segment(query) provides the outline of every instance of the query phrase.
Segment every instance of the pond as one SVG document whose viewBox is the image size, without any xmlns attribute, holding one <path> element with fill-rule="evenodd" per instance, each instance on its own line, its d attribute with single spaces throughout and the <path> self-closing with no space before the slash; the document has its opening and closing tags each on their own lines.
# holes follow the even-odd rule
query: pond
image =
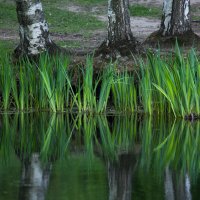
<svg viewBox="0 0 200 200">
<path fill-rule="evenodd" d="M 183 121 L 168 119 L 160 119 L 137 116 L 107 116 L 101 115 L 97 116 L 77 115 L 68 115 L 41 113 L 30 114 L 0 115 L 0 200 L 11 200 L 15 199 L 24 200 L 104 200 L 130 200 L 134 199 L 139 200 L 163 200 L 161 199 L 172 200 L 178 199 L 182 200 L 199 199 L 200 177 L 200 156 L 199 152 L 200 148 L 200 122 L 195 122 Z"/>
</svg>

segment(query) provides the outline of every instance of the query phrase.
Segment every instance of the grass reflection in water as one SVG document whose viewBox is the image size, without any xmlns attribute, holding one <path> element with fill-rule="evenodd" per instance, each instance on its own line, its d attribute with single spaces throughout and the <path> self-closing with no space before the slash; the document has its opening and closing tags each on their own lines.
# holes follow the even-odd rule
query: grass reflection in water
<svg viewBox="0 0 200 200">
<path fill-rule="evenodd" d="M 120 154 L 133 153 L 138 154 L 138 164 L 150 170 L 153 165 L 158 171 L 162 171 L 167 165 L 175 169 L 184 172 L 189 172 L 192 176 L 199 172 L 200 163 L 199 162 L 199 154 L 200 142 L 199 138 L 200 124 L 197 122 L 194 123 L 182 121 L 167 121 L 161 120 L 155 121 L 150 118 L 142 120 L 138 120 L 136 116 L 113 116 L 107 117 L 103 115 L 98 116 L 76 115 L 78 116 L 68 115 L 49 115 L 44 113 L 39 115 L 35 114 L 5 115 L 2 116 L 1 129 L 0 151 L 1 157 L 8 161 L 11 152 L 15 152 L 22 160 L 30 156 L 34 152 L 39 153 L 40 157 L 43 161 L 48 160 L 57 160 L 73 153 L 86 153 L 91 156 L 100 156 L 106 159 L 116 160 Z"/>
<path fill-rule="evenodd" d="M 148 118 L 140 119 L 135 116 L 110 116 L 98 115 L 94 116 L 82 115 L 63 115 L 42 113 L 36 114 L 2 115 L 1 123 L 0 154 L 1 161 L 6 163 L 13 162 L 13 157 L 21 162 L 22 166 L 19 196 L 24 199 L 29 194 L 40 193 L 41 197 L 45 196 L 49 187 L 50 175 L 62 179 L 66 178 L 66 183 L 71 172 L 75 178 L 76 185 L 81 185 L 78 183 L 83 175 L 87 174 L 87 181 L 91 181 L 94 187 L 94 174 L 99 176 L 98 180 L 103 184 L 106 176 L 108 180 L 109 198 L 112 199 L 121 198 L 125 194 L 127 199 L 131 199 L 132 193 L 136 194 L 140 196 L 141 192 L 137 191 L 138 187 L 143 189 L 142 195 L 151 195 L 154 185 L 160 183 L 158 190 L 163 191 L 165 197 L 171 197 L 176 194 L 181 187 L 184 186 L 185 195 L 191 195 L 190 190 L 190 183 L 196 183 L 199 172 L 199 132 L 200 126 L 199 122 L 175 121 Z M 61 162 L 66 159 L 67 166 L 62 166 L 59 171 L 52 170 L 52 164 Z M 100 178 L 99 171 L 93 171 L 98 168 L 102 170 L 99 164 L 101 162 L 107 174 Z M 87 173 L 86 162 L 89 168 L 90 163 L 97 168 L 91 168 Z M 134 188 L 132 182 L 133 177 L 136 182 Z M 178 189 L 173 192 L 174 183 Z M 160 195 L 151 198 L 162 199 Z M 78 170 L 78 174 L 75 173 L 74 169 Z M 88 173 L 93 175 L 89 178 Z M 88 196 L 90 193 L 90 189 L 88 189 Z"/>
</svg>

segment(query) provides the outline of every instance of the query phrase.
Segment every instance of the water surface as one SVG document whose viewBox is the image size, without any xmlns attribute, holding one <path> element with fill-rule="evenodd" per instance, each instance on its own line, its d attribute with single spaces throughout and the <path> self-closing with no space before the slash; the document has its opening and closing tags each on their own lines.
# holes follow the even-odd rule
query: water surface
<svg viewBox="0 0 200 200">
<path fill-rule="evenodd" d="M 86 200 L 130 200 L 134 199 L 141 200 L 147 199 L 151 200 L 195 199 L 199 199 L 200 178 L 199 174 L 200 168 L 199 150 L 200 146 L 199 134 L 200 126 L 199 122 L 176 121 L 165 119 L 138 118 L 134 116 L 105 116 L 57 115 L 43 114 L 2 115 L 0 123 L 0 200 L 11 200 L 15 199 L 23 200 L 55 200 L 65 200 L 69 199 Z"/>
</svg>

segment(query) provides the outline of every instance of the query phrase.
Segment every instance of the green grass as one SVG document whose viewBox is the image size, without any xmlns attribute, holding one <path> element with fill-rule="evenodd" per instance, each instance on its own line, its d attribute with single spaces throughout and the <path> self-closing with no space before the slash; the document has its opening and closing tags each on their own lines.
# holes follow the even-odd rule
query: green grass
<svg viewBox="0 0 200 200">
<path fill-rule="evenodd" d="M 13 51 L 17 46 L 18 45 L 18 41 L 4 40 L 0 40 L 0 53 L 1 51 L 4 55 L 5 52 L 10 53 L 14 52 Z"/>
<path fill-rule="evenodd" d="M 149 5 L 149 7 L 137 4 L 135 5 L 130 6 L 130 15 L 132 16 L 145 17 L 149 17 L 160 18 L 162 14 L 162 9 L 160 8 L 154 7 L 150 7 Z"/>
<path fill-rule="evenodd" d="M 50 31 L 50 32 L 63 33 L 78 33 L 80 32 L 86 35 L 91 31 L 105 27 L 104 23 L 98 20 L 89 13 L 77 13 L 71 12 L 66 9 L 62 9 L 65 8 L 69 3 L 69 1 L 62 1 L 64 2 L 56 1 L 44 1 L 43 4 L 44 11 L 46 19 L 49 25 Z M 0 28 L 3 29 L 7 30 L 11 30 L 17 33 L 18 35 L 18 24 L 16 10 L 15 5 L 13 1 L 8 1 L 4 2 L 0 1 Z M 91 3 L 88 0 L 87 3 Z"/>
<path fill-rule="evenodd" d="M 71 12 L 66 10 L 62 10 L 58 8 L 53 8 L 49 7 L 44 9 L 46 18 L 49 25 L 50 31 L 50 32 L 67 33 L 75 33 L 82 32 L 82 33 L 98 29 L 102 28 L 106 25 L 104 23 L 98 20 L 94 17 L 89 14 L 77 13 Z"/>
<path fill-rule="evenodd" d="M 44 2 L 43 0 L 44 4 L 62 5 L 65 5 L 72 4 L 72 3 L 76 5 L 83 6 L 91 6 L 105 4 L 107 5 L 107 0 L 44 0 Z"/>
<path fill-rule="evenodd" d="M 15 4 L 12 2 L 7 2 L 7 0 L 5 4 L 5 2 L 0 2 L 0 28 L 2 29 L 17 30 L 18 26 L 16 11 Z"/>
<path fill-rule="evenodd" d="M 79 4 L 90 6 L 93 5 L 97 5 L 106 4 L 107 6 L 107 0 L 75 0 L 73 1 Z"/>
</svg>

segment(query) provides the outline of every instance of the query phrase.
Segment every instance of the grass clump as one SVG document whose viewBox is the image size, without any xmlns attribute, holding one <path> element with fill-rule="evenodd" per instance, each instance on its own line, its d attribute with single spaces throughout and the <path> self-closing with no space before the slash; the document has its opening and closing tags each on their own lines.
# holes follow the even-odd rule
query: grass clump
<svg viewBox="0 0 200 200">
<path fill-rule="evenodd" d="M 114 81 L 112 85 L 112 90 L 114 107 L 119 111 L 128 112 L 134 112 L 137 108 L 137 99 L 136 86 L 134 82 L 134 76 L 132 76 L 126 71 L 122 72 L 124 73 L 116 74 Z"/>
<path fill-rule="evenodd" d="M 158 51 L 156 54 L 149 52 L 145 60 L 140 59 L 138 63 L 139 67 L 137 72 L 129 72 L 125 69 L 122 73 L 117 70 L 117 63 L 113 64 L 111 62 L 101 73 L 94 73 L 93 62 L 92 56 L 87 58 L 85 67 L 81 67 L 74 71 L 69 68 L 70 63 L 69 59 L 63 56 L 58 56 L 51 57 L 47 54 L 41 55 L 38 63 L 25 59 L 16 66 L 13 66 L 8 56 L 1 56 L 0 61 L 0 111 L 16 110 L 20 111 L 39 110 L 50 110 L 54 112 L 61 112 L 68 111 L 72 112 L 103 113 L 113 113 L 123 112 L 128 113 L 139 112 L 143 112 L 149 115 L 156 113 L 158 115 L 165 115 L 172 114 L 176 117 L 181 117 L 193 120 L 200 116 L 200 64 L 193 48 L 187 56 L 183 55 L 177 44 L 175 53 L 164 57 Z"/>
<path fill-rule="evenodd" d="M 200 114 L 199 110 L 200 94 L 200 87 L 199 83 L 200 79 L 200 65 L 194 50 L 191 50 L 187 57 L 184 57 L 179 48 L 176 44 L 175 56 L 174 54 L 167 62 L 159 55 L 156 56 L 152 54 L 149 57 L 149 64 L 148 69 L 145 70 L 145 77 L 147 77 L 149 73 L 151 77 L 147 79 L 151 81 L 152 100 L 153 110 L 166 113 L 173 112 L 175 116 L 179 116 L 183 117 L 192 115 L 192 118 Z"/>
</svg>

